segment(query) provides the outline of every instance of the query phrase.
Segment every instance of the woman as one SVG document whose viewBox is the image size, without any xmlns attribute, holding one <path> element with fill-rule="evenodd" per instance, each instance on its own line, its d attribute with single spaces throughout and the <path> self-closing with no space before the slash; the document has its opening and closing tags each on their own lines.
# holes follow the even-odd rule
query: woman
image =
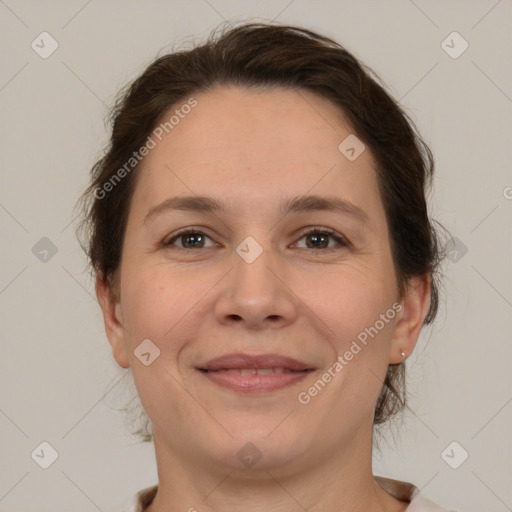
<svg viewBox="0 0 512 512">
<path fill-rule="evenodd" d="M 438 307 L 437 271 L 440 258 L 437 237 L 424 200 L 433 175 L 432 155 L 405 114 L 362 64 L 334 41 L 302 28 L 267 24 L 246 24 L 213 35 L 205 45 L 157 58 L 124 92 L 114 110 L 111 143 L 104 157 L 93 167 L 91 184 L 83 196 L 87 239 L 84 245 L 96 277 L 96 291 L 114 358 L 121 367 L 131 369 L 136 388 L 151 425 L 159 477 L 158 485 L 140 492 L 131 510 L 150 512 L 247 510 L 256 511 L 441 511 L 411 484 L 372 475 L 373 429 L 401 410 L 405 405 L 404 361 L 412 352 L 423 325 L 433 321 Z"/>
</svg>

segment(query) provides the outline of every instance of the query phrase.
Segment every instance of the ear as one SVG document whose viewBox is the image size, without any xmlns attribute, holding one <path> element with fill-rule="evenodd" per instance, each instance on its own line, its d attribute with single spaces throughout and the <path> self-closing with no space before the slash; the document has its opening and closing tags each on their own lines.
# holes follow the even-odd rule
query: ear
<svg viewBox="0 0 512 512">
<path fill-rule="evenodd" d="M 97 277 L 95 287 L 97 298 L 102 310 L 106 334 L 111 345 L 113 356 L 116 361 L 121 367 L 126 368 L 130 366 L 127 354 L 128 347 L 127 346 L 126 332 L 124 328 L 122 314 L 119 300 L 115 298 L 110 285 L 101 277 Z"/>
<path fill-rule="evenodd" d="M 401 303 L 402 309 L 397 316 L 392 339 L 390 359 L 389 364 L 399 364 L 413 352 L 430 305 L 431 279 L 430 273 L 420 276 L 416 276 L 410 279 L 403 299 Z M 403 358 L 402 351 L 405 355 Z"/>
</svg>

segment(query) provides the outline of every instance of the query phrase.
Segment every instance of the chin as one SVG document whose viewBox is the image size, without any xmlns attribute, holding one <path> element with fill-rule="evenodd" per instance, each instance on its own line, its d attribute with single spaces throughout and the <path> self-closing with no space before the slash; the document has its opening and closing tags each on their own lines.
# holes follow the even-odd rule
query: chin
<svg viewBox="0 0 512 512">
<path fill-rule="evenodd" d="M 230 466 L 239 471 L 244 470 L 255 474 L 262 470 L 269 471 L 293 465 L 297 460 L 307 449 L 303 434 L 289 425 L 279 424 L 285 417 L 275 421 L 260 422 L 244 425 L 244 428 L 230 429 L 233 438 L 224 437 L 226 452 L 218 454 Z"/>
</svg>

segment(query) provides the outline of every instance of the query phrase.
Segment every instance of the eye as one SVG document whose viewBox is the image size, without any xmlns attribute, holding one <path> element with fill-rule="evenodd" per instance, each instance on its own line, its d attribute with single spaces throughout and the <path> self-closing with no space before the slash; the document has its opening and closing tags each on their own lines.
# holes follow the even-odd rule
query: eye
<svg viewBox="0 0 512 512">
<path fill-rule="evenodd" d="M 181 242 L 182 246 L 176 246 L 180 249 L 187 250 L 200 248 L 204 248 L 205 239 L 210 239 L 210 237 L 206 235 L 202 232 L 197 229 L 193 228 L 188 228 L 181 231 L 168 240 L 165 240 L 161 243 L 164 247 L 176 245 L 173 243 L 178 240 Z M 216 244 L 211 245 L 215 246 Z"/>
<path fill-rule="evenodd" d="M 314 227 L 303 233 L 300 239 L 306 238 L 309 242 L 306 242 L 307 247 L 302 248 L 315 250 L 322 249 L 324 253 L 339 249 L 339 246 L 344 247 L 348 247 L 350 244 L 346 238 L 332 230 L 328 228 L 324 228 Z M 337 245 L 329 247 L 329 239 L 334 240 Z"/>
<path fill-rule="evenodd" d="M 302 234 L 299 240 L 306 238 L 308 239 L 307 246 L 298 248 L 316 250 L 320 249 L 324 252 L 328 252 L 339 249 L 340 247 L 348 247 L 350 244 L 346 238 L 332 230 L 328 228 L 313 227 Z M 213 247 L 219 244 L 214 243 L 208 247 L 205 244 L 206 239 L 212 240 L 209 236 L 196 228 L 186 228 L 176 234 L 170 238 L 162 242 L 162 247 L 168 247 L 173 246 L 179 249 L 186 250 L 200 249 L 204 248 Z M 331 241 L 335 242 L 335 246 L 328 246 Z M 177 241 L 181 242 L 181 246 L 176 244 Z"/>
</svg>

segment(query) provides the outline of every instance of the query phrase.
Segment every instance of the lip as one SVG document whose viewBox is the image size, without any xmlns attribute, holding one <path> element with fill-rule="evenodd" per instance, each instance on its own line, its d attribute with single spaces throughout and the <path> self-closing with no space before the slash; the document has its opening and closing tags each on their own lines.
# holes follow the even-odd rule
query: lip
<svg viewBox="0 0 512 512">
<path fill-rule="evenodd" d="M 308 364 L 290 357 L 273 354 L 252 355 L 241 353 L 235 353 L 214 358 L 202 366 L 197 368 L 207 378 L 219 386 L 243 393 L 258 393 L 275 391 L 297 383 L 305 378 L 315 368 Z M 261 375 L 256 373 L 246 374 L 251 370 L 266 369 L 278 369 L 278 373 L 272 373 Z M 245 370 L 245 372 L 238 371 Z"/>
<path fill-rule="evenodd" d="M 267 354 L 253 355 L 242 353 L 235 353 L 225 355 L 212 359 L 198 369 L 213 371 L 235 369 L 249 369 L 254 368 L 258 369 L 267 368 L 283 368 L 294 371 L 301 371 L 310 369 L 314 369 L 311 365 L 293 358 L 272 353 Z"/>
</svg>

